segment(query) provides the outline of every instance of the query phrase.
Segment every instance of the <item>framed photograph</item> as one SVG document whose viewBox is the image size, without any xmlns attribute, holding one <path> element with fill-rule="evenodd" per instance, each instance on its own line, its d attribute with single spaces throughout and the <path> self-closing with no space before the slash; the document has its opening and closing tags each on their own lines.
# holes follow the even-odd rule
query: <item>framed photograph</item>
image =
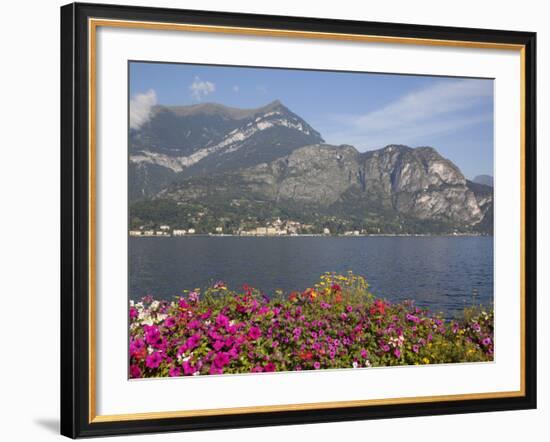
<svg viewBox="0 0 550 442">
<path fill-rule="evenodd" d="M 61 201 L 61 433 L 69 437 L 228 428 L 536 408 L 536 318 L 535 33 L 105 5 L 72 4 L 61 7 Z"/>
</svg>

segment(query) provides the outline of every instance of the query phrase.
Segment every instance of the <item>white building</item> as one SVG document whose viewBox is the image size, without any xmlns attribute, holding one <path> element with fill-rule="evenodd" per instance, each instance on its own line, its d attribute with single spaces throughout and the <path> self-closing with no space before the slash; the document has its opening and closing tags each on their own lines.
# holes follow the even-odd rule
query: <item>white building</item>
<svg viewBox="0 0 550 442">
<path fill-rule="evenodd" d="M 189 228 L 191 229 L 188 229 L 187 233 L 190 234 L 195 234 L 195 232 L 196 232 L 194 228 Z"/>
<path fill-rule="evenodd" d="M 215 230 L 215 232 L 219 234 L 223 233 L 223 228 L 221 227 L 216 227 Z"/>
<path fill-rule="evenodd" d="M 323 229 L 323 234 L 326 235 L 330 235 L 330 229 L 326 228 Z"/>
<path fill-rule="evenodd" d="M 165 231 L 166 231 L 170 230 L 170 226 L 168 225 L 161 225 L 160 228 L 160 230 Z"/>
<path fill-rule="evenodd" d="M 183 236 L 187 233 L 186 230 L 182 229 L 174 229 L 172 233 L 174 237 L 175 236 Z"/>
<path fill-rule="evenodd" d="M 142 232 L 138 230 L 130 230 L 129 233 L 130 236 L 142 236 Z"/>
</svg>

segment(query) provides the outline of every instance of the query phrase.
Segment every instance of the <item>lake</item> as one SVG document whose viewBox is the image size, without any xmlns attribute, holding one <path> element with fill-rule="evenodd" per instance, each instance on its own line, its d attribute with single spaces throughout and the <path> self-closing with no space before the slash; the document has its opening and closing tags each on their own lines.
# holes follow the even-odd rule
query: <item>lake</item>
<svg viewBox="0 0 550 442">
<path fill-rule="evenodd" d="M 394 301 L 413 299 L 420 305 L 451 314 L 472 303 L 472 291 L 477 290 L 476 303 L 491 304 L 493 300 L 493 237 L 487 237 L 238 237 L 220 237 L 194 236 L 159 238 L 129 238 L 129 298 L 136 300 L 147 294 L 159 299 L 169 299 L 183 290 L 206 286 L 221 279 L 231 288 L 239 288 L 245 283 L 258 288 L 268 294 L 279 288 L 285 291 L 302 290 L 313 285 L 324 272 L 331 271 L 344 273 L 350 270 L 367 278 L 373 295 Z"/>
</svg>

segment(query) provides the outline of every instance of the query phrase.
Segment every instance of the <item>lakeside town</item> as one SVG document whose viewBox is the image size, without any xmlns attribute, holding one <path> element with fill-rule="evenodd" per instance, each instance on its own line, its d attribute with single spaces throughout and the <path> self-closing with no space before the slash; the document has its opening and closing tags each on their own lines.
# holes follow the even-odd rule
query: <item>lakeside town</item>
<svg viewBox="0 0 550 442">
<path fill-rule="evenodd" d="M 265 236 L 274 237 L 297 236 L 344 236 L 348 237 L 359 236 L 432 236 L 432 234 L 422 233 L 382 233 L 379 228 L 354 230 L 348 230 L 341 233 L 333 232 L 327 227 L 323 227 L 321 230 L 312 225 L 290 220 L 282 220 L 278 218 L 265 225 L 239 229 L 226 232 L 222 226 L 217 226 L 210 232 L 200 232 L 193 228 L 185 229 L 171 226 L 167 224 L 163 224 L 155 228 L 143 226 L 129 231 L 130 237 L 165 237 L 204 236 L 237 236 L 252 237 Z M 479 236 L 479 234 L 465 233 L 456 231 L 444 236 Z"/>
</svg>

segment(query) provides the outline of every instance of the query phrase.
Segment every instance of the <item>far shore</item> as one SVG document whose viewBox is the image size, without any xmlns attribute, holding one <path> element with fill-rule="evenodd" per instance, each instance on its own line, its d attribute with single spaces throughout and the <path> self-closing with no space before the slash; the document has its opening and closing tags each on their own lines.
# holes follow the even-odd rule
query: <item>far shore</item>
<svg viewBox="0 0 550 442">
<path fill-rule="evenodd" d="M 321 237 L 332 238 L 336 237 L 343 238 L 372 237 L 491 237 L 494 235 L 475 233 L 460 233 L 454 234 L 450 233 L 444 234 L 397 234 L 387 233 L 365 234 L 352 235 L 338 234 L 304 234 L 282 235 L 269 235 L 263 234 L 251 235 L 229 234 L 207 234 L 195 233 L 197 234 L 175 235 L 166 234 L 164 235 L 128 235 L 133 238 L 179 238 L 202 237 L 214 237 L 218 238 L 227 237 L 250 238 L 264 237 L 273 238 L 287 238 L 310 237 Z"/>
</svg>

